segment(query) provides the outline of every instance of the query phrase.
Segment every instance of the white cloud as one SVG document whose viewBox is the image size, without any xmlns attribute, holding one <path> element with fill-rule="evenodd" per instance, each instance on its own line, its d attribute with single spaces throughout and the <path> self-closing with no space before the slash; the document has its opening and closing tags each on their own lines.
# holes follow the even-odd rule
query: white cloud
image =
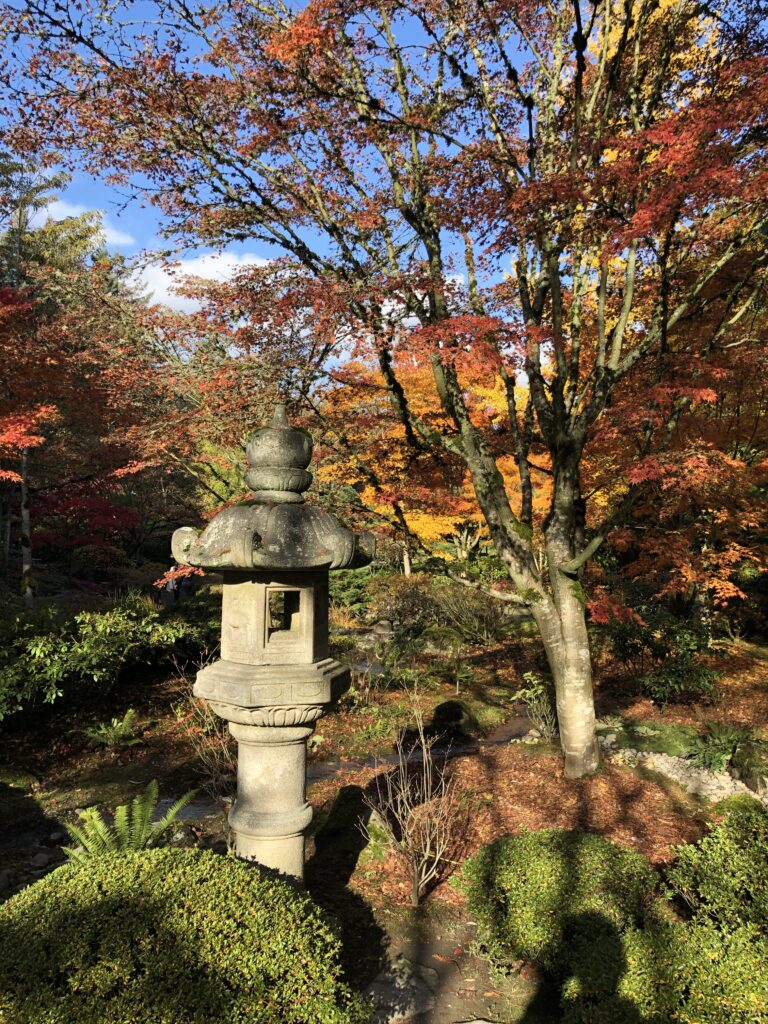
<svg viewBox="0 0 768 1024">
<path fill-rule="evenodd" d="M 116 227 L 112 224 L 104 211 L 100 210 L 91 210 L 85 205 L 72 203 L 62 200 L 54 200 L 38 212 L 33 219 L 33 226 L 41 226 L 48 218 L 58 221 L 70 217 L 77 217 L 88 212 L 98 213 L 101 219 L 102 231 L 106 245 L 110 247 L 132 246 L 136 245 L 136 239 L 129 233 Z"/>
<path fill-rule="evenodd" d="M 195 300 L 180 296 L 175 290 L 183 277 L 192 276 L 217 281 L 229 280 L 239 268 L 250 265 L 263 267 L 269 260 L 251 253 L 236 254 L 229 252 L 214 252 L 178 261 L 171 269 L 158 264 L 149 264 L 136 274 L 137 283 L 149 294 L 152 302 L 159 303 L 181 312 L 193 312 L 201 307 Z"/>
</svg>

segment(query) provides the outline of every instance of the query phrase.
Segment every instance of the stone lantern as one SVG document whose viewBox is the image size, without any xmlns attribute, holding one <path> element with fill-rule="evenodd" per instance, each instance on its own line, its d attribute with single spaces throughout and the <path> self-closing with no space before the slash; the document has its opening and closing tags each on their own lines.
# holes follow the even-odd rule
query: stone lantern
<svg viewBox="0 0 768 1024">
<path fill-rule="evenodd" d="M 289 426 L 283 405 L 276 408 L 271 424 L 253 434 L 246 449 L 249 467 L 245 480 L 254 491 L 250 499 L 217 514 L 200 536 L 192 527 L 175 530 L 172 540 L 173 556 L 180 563 L 218 572 L 223 576 L 221 659 L 198 673 L 193 693 L 207 701 L 214 712 L 226 720 L 238 746 L 237 796 L 229 816 L 236 856 L 257 862 L 300 879 L 304 876 L 304 834 L 313 814 L 306 800 L 306 743 L 318 718 L 350 686 L 349 670 L 328 656 L 328 570 L 368 565 L 375 551 L 372 535 L 353 533 L 325 511 L 305 504 L 303 495 L 313 479 L 307 469 L 313 452 L 310 433 Z"/>
</svg>

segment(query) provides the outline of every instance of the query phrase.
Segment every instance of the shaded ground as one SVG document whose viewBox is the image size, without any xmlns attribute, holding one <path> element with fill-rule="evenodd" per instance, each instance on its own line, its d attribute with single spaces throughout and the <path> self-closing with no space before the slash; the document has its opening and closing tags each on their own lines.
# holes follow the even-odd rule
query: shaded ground
<svg viewBox="0 0 768 1024">
<path fill-rule="evenodd" d="M 701 804 L 679 787 L 657 775 L 611 765 L 604 766 L 596 776 L 578 781 L 563 778 L 561 758 L 554 752 L 543 752 L 541 747 L 512 746 L 480 748 L 477 753 L 458 757 L 451 762 L 458 794 L 469 811 L 461 849 L 462 858 L 470 855 L 499 836 L 548 826 L 592 831 L 646 854 L 653 863 L 661 865 L 672 860 L 672 847 L 701 837 L 708 816 Z M 350 874 L 350 885 L 376 907 L 390 900 L 401 905 L 408 901 L 410 889 L 406 874 L 396 857 L 390 853 L 382 861 L 367 859 Z M 320 781 L 310 788 L 310 799 L 319 818 L 329 813 L 342 785 L 372 792 L 377 769 L 370 767 L 342 773 L 334 779 Z M 443 882 L 427 899 L 452 906 L 463 904 L 461 893 Z"/>
</svg>

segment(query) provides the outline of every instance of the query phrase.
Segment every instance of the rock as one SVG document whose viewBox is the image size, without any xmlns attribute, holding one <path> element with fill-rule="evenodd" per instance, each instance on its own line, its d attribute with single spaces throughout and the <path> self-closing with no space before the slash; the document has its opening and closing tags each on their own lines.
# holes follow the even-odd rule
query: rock
<svg viewBox="0 0 768 1024">
<path fill-rule="evenodd" d="M 213 800 L 199 799 L 186 804 L 179 812 L 176 819 L 177 822 L 188 821 L 198 821 L 205 818 L 219 815 L 223 812 L 221 805 Z M 165 798 L 157 801 L 152 816 L 154 822 L 158 822 L 167 812 L 174 803 L 174 798 Z"/>
<path fill-rule="evenodd" d="M 610 755 L 613 763 L 624 764 L 630 765 L 636 762 L 638 757 L 638 752 L 632 749 L 618 749 L 614 751 L 606 749 L 605 753 Z"/>
<path fill-rule="evenodd" d="M 687 791 L 713 802 L 718 802 L 730 796 L 740 794 L 757 795 L 742 782 L 734 779 L 727 772 L 715 773 L 696 767 L 687 759 L 662 753 L 648 753 L 644 760 L 646 766 L 676 781 Z M 768 805 L 768 792 L 758 798 Z"/>
<path fill-rule="evenodd" d="M 392 621 L 387 619 L 381 619 L 375 623 L 371 629 L 371 632 L 375 634 L 381 634 L 388 635 L 394 633 L 394 625 Z"/>
<path fill-rule="evenodd" d="M 419 1015 L 430 1012 L 436 1006 L 434 992 L 438 983 L 438 974 L 434 969 L 413 963 L 399 955 L 394 961 L 381 971 L 365 991 L 365 995 L 372 998 L 376 1011 L 373 1018 L 373 1024 L 399 1024 Z"/>
<path fill-rule="evenodd" d="M 606 734 L 604 738 L 605 745 L 609 747 L 617 745 L 617 738 L 616 733 L 612 732 Z"/>
<path fill-rule="evenodd" d="M 67 832 L 63 830 L 55 830 L 48 836 L 48 842 L 53 845 L 59 845 L 64 842 L 66 842 L 69 837 Z"/>
<path fill-rule="evenodd" d="M 454 744 L 471 741 L 473 734 L 477 732 L 477 722 L 463 703 L 455 698 L 438 704 L 434 709 L 431 719 L 427 727 L 427 735 L 436 737 L 442 741 L 448 741 Z M 414 735 L 414 739 L 419 738 Z"/>
<path fill-rule="evenodd" d="M 47 867 L 50 863 L 52 858 L 48 853 L 40 852 L 31 857 L 28 863 L 33 869 L 41 869 Z"/>
<path fill-rule="evenodd" d="M 538 742 L 541 738 L 541 734 L 539 730 L 535 729 L 531 729 L 521 738 L 520 742 L 527 743 L 534 743 Z"/>
<path fill-rule="evenodd" d="M 13 873 L 7 869 L 0 871 L 0 893 L 5 894 L 15 886 L 16 879 Z"/>
<path fill-rule="evenodd" d="M 744 784 L 752 791 L 760 796 L 764 796 L 768 795 L 768 776 L 762 775 L 755 775 L 747 777 L 743 780 Z"/>
</svg>

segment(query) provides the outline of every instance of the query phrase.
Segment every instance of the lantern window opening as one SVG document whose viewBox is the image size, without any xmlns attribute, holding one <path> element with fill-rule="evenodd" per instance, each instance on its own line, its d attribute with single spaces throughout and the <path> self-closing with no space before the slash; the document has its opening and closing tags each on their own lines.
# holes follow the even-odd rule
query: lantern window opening
<svg viewBox="0 0 768 1024">
<path fill-rule="evenodd" d="M 301 628 L 301 617 L 302 592 L 300 588 L 280 587 L 268 587 L 267 592 L 267 602 L 266 643 L 278 642 L 282 639 L 296 638 Z"/>
</svg>

